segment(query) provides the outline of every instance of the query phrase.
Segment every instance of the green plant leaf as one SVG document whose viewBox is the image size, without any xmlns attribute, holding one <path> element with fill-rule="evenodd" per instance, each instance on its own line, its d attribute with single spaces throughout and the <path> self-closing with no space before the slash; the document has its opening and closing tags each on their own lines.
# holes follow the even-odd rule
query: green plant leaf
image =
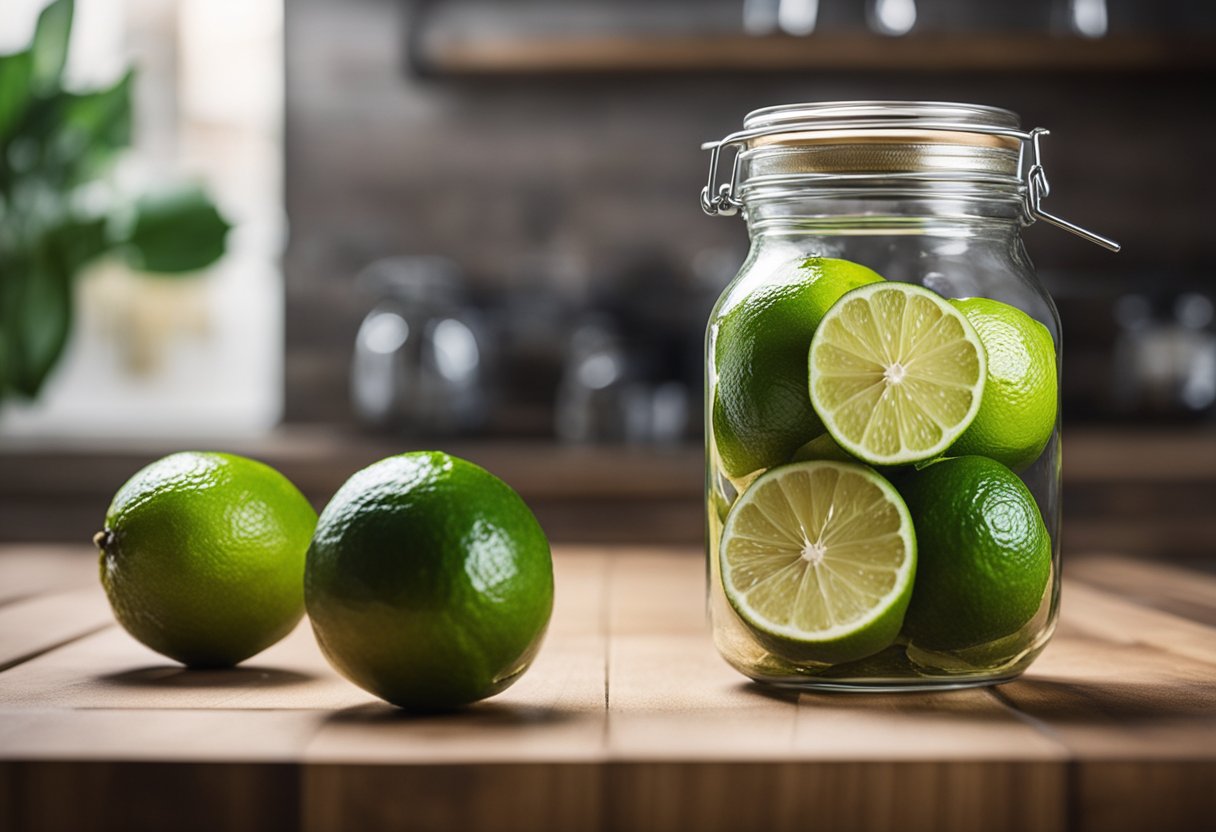
<svg viewBox="0 0 1216 832">
<path fill-rule="evenodd" d="M 6 315 L 6 326 L 13 327 L 6 340 L 8 346 L 7 365 L 8 387 L 31 399 L 37 395 L 60 357 L 68 339 L 72 322 L 72 277 L 45 251 L 38 256 L 26 259 L 24 271 L 6 276 L 20 284 L 20 291 L 16 295 L 20 315 Z"/>
<path fill-rule="evenodd" d="M 226 235 L 231 226 L 219 212 L 206 193 L 199 186 L 184 186 L 175 190 L 142 197 L 136 202 L 133 222 L 124 241 L 127 261 L 135 269 L 160 273 L 178 273 L 198 270 L 212 264 L 224 253 Z"/>
<path fill-rule="evenodd" d="M 5 256 L 5 252 L 0 248 L 0 402 L 4 399 L 11 385 L 11 379 L 16 372 L 17 357 L 16 353 L 17 327 L 20 319 L 19 294 L 24 285 L 18 279 L 20 257 L 15 255 Z"/>
<path fill-rule="evenodd" d="M 61 269 L 74 276 L 84 265 L 109 249 L 112 245 L 107 233 L 108 219 L 102 215 L 89 217 L 70 217 L 48 233 L 47 238 L 54 250 Z"/>
<path fill-rule="evenodd" d="M 29 50 L 0 56 L 0 146 L 4 145 L 10 138 L 26 109 L 30 99 L 31 78 L 33 69 L 33 56 Z"/>
<path fill-rule="evenodd" d="M 74 0 L 53 0 L 39 15 L 31 48 L 33 59 L 32 80 L 35 90 L 40 92 L 58 87 L 67 56 L 74 9 Z"/>
<path fill-rule="evenodd" d="M 73 316 L 72 279 L 81 267 L 111 247 L 106 231 L 108 218 L 102 216 L 72 216 L 28 242 L 23 251 L 0 257 L 0 400 L 7 389 L 27 397 L 35 396 L 58 361 L 68 338 Z"/>
<path fill-rule="evenodd" d="M 130 70 L 109 88 L 82 94 L 61 92 L 52 101 L 45 136 L 48 147 L 44 155 L 45 168 L 56 168 L 62 171 L 62 180 L 70 184 L 83 182 L 103 171 L 113 160 L 116 153 L 130 145 L 132 124 L 131 90 L 134 73 Z"/>
<path fill-rule="evenodd" d="M 0 321 L 0 405 L 5 400 L 9 385 L 9 360 L 8 335 L 3 325 L 2 319 Z"/>
</svg>

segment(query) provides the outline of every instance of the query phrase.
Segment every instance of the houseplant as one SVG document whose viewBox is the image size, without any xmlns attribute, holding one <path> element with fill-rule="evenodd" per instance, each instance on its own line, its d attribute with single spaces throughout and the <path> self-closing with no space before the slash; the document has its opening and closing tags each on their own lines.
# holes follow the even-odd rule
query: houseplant
<svg viewBox="0 0 1216 832">
<path fill-rule="evenodd" d="M 73 0 L 54 0 L 41 12 L 29 47 L 0 57 L 0 399 L 35 398 L 61 356 L 73 326 L 73 282 L 86 264 L 103 254 L 117 255 L 133 269 L 164 276 L 190 276 L 222 256 L 229 225 L 200 186 L 189 184 L 136 196 L 118 193 L 107 174 L 131 140 L 133 70 L 108 87 L 86 92 L 68 91 L 62 84 L 73 15 Z"/>
</svg>

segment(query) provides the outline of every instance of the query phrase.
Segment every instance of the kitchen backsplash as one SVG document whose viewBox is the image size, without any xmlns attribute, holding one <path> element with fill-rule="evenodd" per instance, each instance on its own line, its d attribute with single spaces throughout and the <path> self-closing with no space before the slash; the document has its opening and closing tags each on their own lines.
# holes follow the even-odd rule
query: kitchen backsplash
<svg viewBox="0 0 1216 832">
<path fill-rule="evenodd" d="M 286 5 L 286 187 L 291 236 L 286 262 L 287 297 L 286 416 L 289 421 L 351 421 L 348 373 L 355 334 L 370 300 L 354 290 L 356 275 L 373 260 L 395 255 L 441 255 L 458 263 L 483 306 L 511 292 L 516 304 L 552 305 L 558 317 L 605 300 L 689 297 L 689 316 L 701 315 L 708 283 L 723 282 L 747 249 L 743 222 L 705 218 L 696 201 L 707 167 L 699 142 L 731 132 L 750 108 L 790 101 L 865 98 L 943 99 L 989 103 L 1020 111 L 1026 124 L 1052 128 L 1044 149 L 1052 183 L 1051 209 L 1121 240 L 1125 251 L 1116 257 L 1045 226 L 1025 235 L 1032 259 L 1066 297 L 1070 280 L 1149 281 L 1208 274 L 1213 267 L 1211 194 L 1216 192 L 1216 168 L 1199 156 L 1216 126 L 1216 111 L 1196 103 L 1194 72 L 1045 73 L 988 71 L 960 74 L 842 72 L 454 79 L 413 77 L 405 70 L 403 8 L 392 0 L 294 0 Z M 541 375 L 556 384 L 559 372 L 551 365 Z M 1086 314 L 1079 302 L 1068 314 Z"/>
</svg>

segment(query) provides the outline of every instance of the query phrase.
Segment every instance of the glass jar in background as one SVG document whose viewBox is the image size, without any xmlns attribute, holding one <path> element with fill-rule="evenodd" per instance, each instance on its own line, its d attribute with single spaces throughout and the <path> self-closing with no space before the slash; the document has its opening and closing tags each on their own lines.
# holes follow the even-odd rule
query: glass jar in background
<svg viewBox="0 0 1216 832">
<path fill-rule="evenodd" d="M 1013 112 L 984 106 L 919 102 L 837 102 L 765 108 L 747 115 L 743 131 L 706 145 L 712 161 L 701 205 L 710 214 L 744 213 L 751 240 L 750 254 L 711 312 L 706 339 L 707 534 L 710 615 L 716 647 L 732 666 L 757 681 L 811 689 L 935 689 L 999 683 L 1019 675 L 1045 646 L 1055 626 L 1059 593 L 1060 455 L 1059 407 L 1060 327 L 1054 303 L 1037 279 L 1020 239 L 1020 227 L 1042 218 L 1111 249 L 1119 246 L 1042 210 L 1048 184 L 1039 157 L 1040 130 L 1025 132 Z M 716 184 L 722 148 L 736 150 L 729 183 Z"/>
<path fill-rule="evenodd" d="M 388 257 L 368 265 L 357 278 L 358 289 L 376 300 L 357 332 L 351 367 L 351 395 L 354 411 L 364 425 L 428 436 L 472 433 L 484 426 L 487 412 L 486 361 L 488 336 L 478 311 L 471 303 L 458 265 L 442 257 Z"/>
</svg>

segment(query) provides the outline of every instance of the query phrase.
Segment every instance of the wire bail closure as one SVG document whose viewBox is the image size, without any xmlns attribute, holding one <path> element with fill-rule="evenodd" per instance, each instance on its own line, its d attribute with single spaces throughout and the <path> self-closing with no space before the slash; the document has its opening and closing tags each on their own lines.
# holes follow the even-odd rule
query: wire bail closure
<svg viewBox="0 0 1216 832">
<path fill-rule="evenodd" d="M 732 167 L 732 173 L 730 181 L 717 187 L 717 194 L 713 197 L 721 148 L 728 145 L 723 142 L 702 146 L 710 150 L 710 162 L 708 183 L 701 191 L 701 207 L 706 214 L 712 216 L 734 216 L 743 204 L 734 194 L 739 171 L 740 153 L 736 151 Z M 728 146 L 738 147 L 737 143 Z"/>
<path fill-rule="evenodd" d="M 1032 162 L 1026 173 L 1026 204 L 1031 223 L 1038 218 L 1113 252 L 1119 252 L 1122 246 L 1116 241 L 1063 219 L 1042 209 L 1040 201 L 1050 193 L 1050 187 L 1042 161 L 1040 138 L 1049 135 L 1049 130 L 1042 128 L 1034 128 L 1030 133 L 1030 141 L 1032 156 Z"/>
<path fill-rule="evenodd" d="M 1050 186 L 1042 160 L 1040 138 L 1051 134 L 1046 128 L 1035 128 L 1028 133 L 1019 130 L 986 127 L 981 129 L 973 125 L 960 123 L 922 124 L 920 128 L 995 134 L 1020 139 L 1023 159 L 1027 144 L 1030 150 L 1030 163 L 1023 178 L 1025 188 L 1024 201 L 1028 225 L 1037 220 L 1042 220 L 1113 252 L 1121 251 L 1121 245 L 1112 239 L 1075 224 L 1043 209 L 1042 200 L 1050 194 Z M 740 131 L 715 142 L 704 143 L 701 148 L 710 152 L 708 179 L 700 194 L 701 209 L 709 216 L 734 216 L 744 204 L 737 194 L 742 150 L 751 139 L 792 131 L 789 125 Z M 720 185 L 717 181 L 721 152 L 724 147 L 735 147 L 730 179 Z M 848 174 L 848 180 L 891 179 L 898 174 Z M 891 125 L 856 122 L 849 126 L 856 128 Z M 827 128 L 807 125 L 796 128 L 801 132 Z M 820 178 L 831 179 L 833 175 L 825 174 Z"/>
</svg>

